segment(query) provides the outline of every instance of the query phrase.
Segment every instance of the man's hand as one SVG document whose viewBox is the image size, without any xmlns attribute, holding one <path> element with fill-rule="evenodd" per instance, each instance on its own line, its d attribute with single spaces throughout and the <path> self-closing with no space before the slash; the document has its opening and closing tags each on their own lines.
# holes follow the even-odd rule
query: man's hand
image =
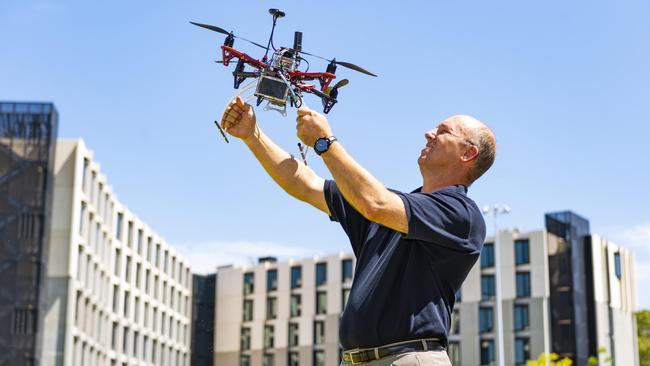
<svg viewBox="0 0 650 366">
<path fill-rule="evenodd" d="M 245 140 L 251 137 L 257 128 L 255 114 L 252 106 L 244 102 L 241 97 L 237 96 L 237 98 L 231 102 L 225 111 L 220 126 L 232 136 Z"/>
<path fill-rule="evenodd" d="M 332 135 L 331 129 L 327 120 L 323 115 L 303 106 L 304 107 L 298 108 L 296 121 L 297 123 L 297 136 L 305 145 L 313 147 L 317 139 L 323 137 L 328 137 Z"/>
</svg>

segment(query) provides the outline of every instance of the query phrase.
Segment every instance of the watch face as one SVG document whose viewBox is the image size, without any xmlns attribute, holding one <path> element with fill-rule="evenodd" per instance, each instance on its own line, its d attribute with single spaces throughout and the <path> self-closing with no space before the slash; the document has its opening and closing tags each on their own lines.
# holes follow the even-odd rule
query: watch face
<svg viewBox="0 0 650 366">
<path fill-rule="evenodd" d="M 326 151 L 328 147 L 328 143 L 327 139 L 321 138 L 317 140 L 314 146 L 315 151 L 322 152 Z"/>
</svg>

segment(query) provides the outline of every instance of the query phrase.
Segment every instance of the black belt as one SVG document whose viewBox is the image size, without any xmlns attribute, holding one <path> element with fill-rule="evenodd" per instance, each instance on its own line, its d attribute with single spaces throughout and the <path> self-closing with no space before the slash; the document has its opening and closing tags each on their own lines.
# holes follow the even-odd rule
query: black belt
<svg viewBox="0 0 650 366">
<path fill-rule="evenodd" d="M 420 340 L 416 340 L 396 343 L 375 348 L 348 350 L 343 352 L 343 361 L 347 363 L 358 364 L 372 361 L 389 356 L 407 352 L 420 351 L 438 351 L 445 350 L 445 345 L 436 339 L 422 339 Z"/>
</svg>

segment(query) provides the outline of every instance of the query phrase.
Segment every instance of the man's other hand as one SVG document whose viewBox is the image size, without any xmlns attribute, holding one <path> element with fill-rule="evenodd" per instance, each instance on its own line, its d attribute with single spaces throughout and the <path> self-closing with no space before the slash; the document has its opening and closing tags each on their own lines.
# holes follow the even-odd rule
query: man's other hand
<svg viewBox="0 0 650 366">
<path fill-rule="evenodd" d="M 296 121 L 297 123 L 297 136 L 306 146 L 313 146 L 318 138 L 324 137 L 328 137 L 332 135 L 331 129 L 327 120 L 323 115 L 304 106 L 298 109 Z"/>
<path fill-rule="evenodd" d="M 252 106 L 244 102 L 241 97 L 237 96 L 238 97 L 229 104 L 224 113 L 221 123 L 221 127 L 229 134 L 240 139 L 245 140 L 252 136 L 256 129 L 256 117 Z"/>
</svg>

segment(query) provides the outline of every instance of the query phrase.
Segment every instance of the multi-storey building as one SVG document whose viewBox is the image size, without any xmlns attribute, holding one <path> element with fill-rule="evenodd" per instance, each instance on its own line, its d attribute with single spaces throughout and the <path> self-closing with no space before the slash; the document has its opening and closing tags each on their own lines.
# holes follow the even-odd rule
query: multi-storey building
<svg viewBox="0 0 650 366">
<path fill-rule="evenodd" d="M 49 262 L 47 274 L 48 298 L 45 320 L 42 360 L 45 365 L 188 365 L 190 361 L 191 305 L 192 276 L 188 263 L 157 234 L 119 201 L 93 157 L 82 141 L 57 141 L 56 150 L 54 198 Z"/>
<path fill-rule="evenodd" d="M 639 365 L 634 315 L 636 298 L 633 254 L 626 249 L 590 233 L 588 221 L 571 212 L 546 214 L 546 229 L 528 232 L 505 230 L 499 232 L 497 244 L 500 249 L 500 278 L 497 278 L 494 237 L 487 238 L 479 261 L 471 271 L 459 292 L 453 312 L 448 352 L 454 366 L 497 365 L 497 348 L 496 288 L 500 280 L 505 365 L 525 365 L 527 360 L 536 359 L 539 354 L 553 352 L 570 357 L 577 365 L 585 365 L 589 356 L 599 356 L 602 364 L 607 356 L 613 358 L 612 365 Z M 334 366 L 339 364 L 338 324 L 353 278 L 354 258 L 350 252 L 332 256 L 279 263 L 263 257 L 258 265 L 249 267 L 223 267 L 218 270 L 216 297 L 215 366 Z M 605 353 L 597 352 L 603 346 Z"/>
<path fill-rule="evenodd" d="M 590 233 L 588 220 L 570 212 L 546 214 L 546 229 L 532 232 L 500 231 L 497 243 L 500 248 L 500 279 L 496 277 L 494 237 L 487 238 L 478 264 L 471 270 L 459 294 L 452 319 L 449 352 L 454 365 L 495 365 L 497 361 L 496 281 L 500 281 L 504 340 L 504 365 L 525 365 L 527 360 L 534 359 L 543 352 L 553 352 L 569 357 L 578 365 L 586 365 L 589 356 L 599 356 L 602 362 L 607 355 L 613 358 L 612 365 L 639 365 L 634 316 L 636 298 L 633 254 L 626 249 Z M 598 355 L 600 346 L 605 348 L 605 353 Z"/>
<path fill-rule="evenodd" d="M 52 169 L 54 161 L 54 143 L 57 132 L 57 111 L 51 103 L 14 103 L 0 102 L 0 325 L 0 365 L 40 365 L 41 338 L 45 303 L 45 274 L 47 270 L 48 239 L 51 216 L 52 186 Z"/>
<path fill-rule="evenodd" d="M 334 365 L 340 363 L 340 350 L 338 342 L 338 330 L 340 315 L 348 297 L 353 277 L 354 259 L 350 252 L 326 257 L 277 263 L 274 258 L 261 258 L 258 265 L 250 267 L 223 267 L 218 269 L 216 299 L 215 365 L 267 366 Z"/>
</svg>

